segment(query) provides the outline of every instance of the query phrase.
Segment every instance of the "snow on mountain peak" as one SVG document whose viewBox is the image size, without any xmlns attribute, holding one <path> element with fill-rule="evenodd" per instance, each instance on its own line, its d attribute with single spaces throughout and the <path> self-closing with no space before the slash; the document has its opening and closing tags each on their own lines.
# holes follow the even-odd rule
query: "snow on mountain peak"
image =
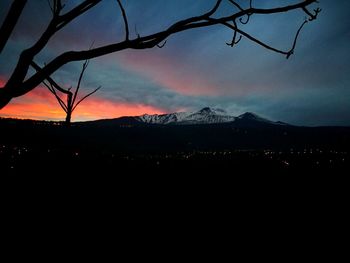
<svg viewBox="0 0 350 263">
<path fill-rule="evenodd" d="M 206 124 L 225 123 L 232 122 L 240 120 L 249 120 L 267 123 L 274 124 L 279 124 L 263 118 L 251 112 L 247 112 L 237 117 L 228 114 L 224 109 L 205 107 L 198 111 L 194 112 L 180 112 L 167 114 L 157 115 L 150 115 L 146 114 L 135 118 L 138 120 L 145 123 L 154 124 Z"/>
<path fill-rule="evenodd" d="M 205 107 L 198 111 L 198 113 L 203 113 L 214 114 L 223 115 L 227 115 L 227 112 L 224 110 L 219 108 L 215 108 Z"/>
<path fill-rule="evenodd" d="M 206 124 L 219 123 L 230 122 L 235 120 L 235 117 L 233 116 L 228 115 L 224 110 L 207 107 L 204 108 L 196 112 L 194 112 L 190 114 L 183 119 L 181 123 L 184 124 Z"/>
</svg>

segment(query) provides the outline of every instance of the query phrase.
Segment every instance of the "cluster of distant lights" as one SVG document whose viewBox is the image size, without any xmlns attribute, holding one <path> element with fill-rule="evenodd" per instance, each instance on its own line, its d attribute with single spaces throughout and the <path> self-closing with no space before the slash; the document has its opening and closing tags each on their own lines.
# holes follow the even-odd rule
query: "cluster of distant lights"
<svg viewBox="0 0 350 263">
<path fill-rule="evenodd" d="M 4 145 L 0 145 L 0 161 L 2 156 L 2 155 L 9 150 L 11 151 L 11 157 L 10 157 L 12 160 L 15 159 L 20 156 L 24 154 L 29 152 L 29 149 L 25 147 L 14 146 L 10 147 Z M 14 169 L 14 165 L 12 163 L 10 166 L 11 169 Z"/>
<path fill-rule="evenodd" d="M 314 164 L 318 165 L 323 164 L 332 164 L 338 161 L 344 162 L 347 161 L 346 157 L 349 153 L 348 152 L 332 150 L 310 149 L 297 150 L 291 149 L 287 151 L 281 151 L 265 150 L 261 151 L 257 150 L 235 150 L 213 151 L 201 151 L 181 152 L 177 152 L 170 154 L 169 153 L 150 155 L 142 155 L 137 157 L 144 158 L 151 161 L 155 159 L 158 163 L 158 160 L 176 159 L 179 160 L 190 161 L 197 157 L 214 158 L 227 156 L 226 157 L 228 161 L 231 155 L 233 157 L 237 154 L 246 154 L 251 157 L 261 157 L 268 160 L 277 161 L 281 163 L 286 166 L 290 166 L 293 162 L 291 159 L 296 156 L 298 160 L 304 156 L 311 156 L 321 157 L 326 154 L 330 154 L 338 156 L 334 159 L 322 160 L 315 160 Z M 123 159 L 132 161 L 138 158 L 126 155 L 121 157 Z"/>
<path fill-rule="evenodd" d="M 288 151 L 282 152 L 284 151 L 278 151 L 266 150 L 264 151 L 264 155 L 271 159 L 275 159 L 279 160 L 283 163 L 288 166 L 290 165 L 290 161 L 285 160 L 281 160 L 280 156 L 284 156 L 284 158 L 287 154 L 289 157 L 295 157 L 293 156 L 300 157 L 313 155 L 311 156 L 317 156 L 322 157 L 323 154 L 330 154 L 338 156 L 340 156 L 340 161 L 344 163 L 347 159 L 346 160 L 345 155 L 348 155 L 348 153 L 343 151 L 330 150 L 314 149 L 310 148 L 312 149 L 305 149 L 301 150 L 291 149 Z M 314 164 L 318 165 L 327 163 L 331 165 L 331 164 L 335 163 L 335 159 L 329 159 L 327 160 L 317 160 Z"/>
<path fill-rule="evenodd" d="M 235 154 L 247 154 L 252 157 L 264 157 L 264 158 L 280 162 L 286 166 L 290 166 L 292 161 L 290 159 L 294 157 L 299 158 L 305 156 L 317 156 L 321 157 L 327 154 L 338 156 L 336 159 L 320 160 L 315 160 L 314 164 L 318 165 L 327 163 L 331 165 L 338 161 L 344 162 L 348 160 L 348 152 L 333 150 L 312 149 L 306 149 L 300 150 L 296 149 L 292 149 L 285 151 L 263 150 L 264 151 L 254 150 L 233 150 L 211 151 L 200 150 L 188 152 L 179 152 L 159 154 L 149 155 L 142 155 L 136 156 L 128 155 L 110 154 L 110 158 L 123 159 L 127 161 L 132 161 L 136 159 L 143 158 L 151 161 L 156 160 L 158 165 L 160 160 L 176 159 L 179 160 L 190 161 L 197 157 L 211 158 L 210 157 L 216 158 L 225 156 L 225 158 L 230 158 L 231 155 L 235 157 Z M 18 146 L 12 146 L 0 145 L 0 162 L 3 155 L 7 154 L 10 159 L 14 161 L 23 155 L 25 155 L 31 152 L 30 147 Z M 78 151 L 72 151 L 70 154 L 72 158 L 80 158 L 82 154 Z M 54 153 L 53 149 L 49 148 L 45 151 L 49 154 Z M 10 164 L 10 169 L 15 169 L 14 164 Z"/>
<path fill-rule="evenodd" d="M 296 154 L 296 155 L 309 154 L 320 154 L 324 153 L 341 154 L 347 154 L 347 152 L 341 151 L 331 150 L 325 151 L 327 150 L 316 149 L 312 149 L 305 149 L 301 150 L 291 149 L 288 151 L 280 151 L 266 150 L 264 151 L 265 155 L 274 154 L 272 155 L 278 154 L 282 155 L 283 154 L 289 153 L 293 155 Z"/>
<path fill-rule="evenodd" d="M 19 146 L 14 146 L 0 145 L 0 162 L 4 154 L 8 154 L 10 158 L 11 161 L 14 161 L 22 156 L 27 155 L 25 154 L 30 154 L 31 150 L 29 147 Z M 80 154 L 79 151 L 75 151 L 71 153 L 72 155 L 72 157 L 79 157 Z M 49 154 L 53 152 L 52 149 L 47 149 L 46 151 L 48 155 Z M 14 169 L 15 168 L 14 164 L 10 164 L 10 169 Z"/>
</svg>

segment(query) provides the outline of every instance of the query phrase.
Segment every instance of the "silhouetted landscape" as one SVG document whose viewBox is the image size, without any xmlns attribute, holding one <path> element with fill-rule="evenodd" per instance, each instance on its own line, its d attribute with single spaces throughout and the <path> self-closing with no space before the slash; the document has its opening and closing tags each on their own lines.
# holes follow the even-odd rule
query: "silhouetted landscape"
<svg viewBox="0 0 350 263">
<path fill-rule="evenodd" d="M 64 174 L 68 172 L 81 174 L 95 172 L 101 175 L 121 175 L 139 170 L 145 173 L 164 173 L 175 172 L 185 173 L 189 171 L 202 172 L 211 172 L 222 175 L 234 175 L 240 172 L 273 173 L 292 173 L 310 171 L 318 172 L 323 171 L 345 173 L 350 166 L 350 127 L 302 127 L 264 122 L 249 118 L 227 123 L 176 125 L 151 124 L 138 121 L 133 116 L 116 119 L 74 123 L 69 127 L 62 122 L 54 122 L 8 119 L 0 119 L 0 128 L 3 135 L 0 139 L 0 169 L 8 174 L 26 175 L 33 171 L 37 174 Z"/>
<path fill-rule="evenodd" d="M 0 174 L 20 177 L 73 178 L 108 176 L 122 178 L 134 173 L 145 176 L 176 174 L 181 175 L 243 176 L 249 173 L 264 176 L 271 174 L 296 176 L 306 172 L 310 174 L 347 174 L 350 167 L 350 71 L 348 0 L 332 1 L 302 0 L 280 1 L 191 0 L 113 1 L 91 0 L 72 1 L 64 0 L 30 1 L 24 0 L 2 0 L 0 4 Z"/>
</svg>

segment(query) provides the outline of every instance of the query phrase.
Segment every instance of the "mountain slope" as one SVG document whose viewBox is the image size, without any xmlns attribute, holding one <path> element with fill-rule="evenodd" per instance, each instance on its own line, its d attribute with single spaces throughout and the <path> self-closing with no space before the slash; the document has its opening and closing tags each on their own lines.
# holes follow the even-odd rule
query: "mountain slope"
<svg viewBox="0 0 350 263">
<path fill-rule="evenodd" d="M 204 124 L 232 123 L 236 122 L 239 123 L 263 123 L 267 124 L 280 125 L 286 125 L 285 123 L 279 122 L 275 122 L 261 117 L 253 113 L 248 112 L 241 115 L 237 117 L 229 114 L 225 110 L 214 108 L 206 107 L 196 112 L 182 112 L 166 114 L 158 115 L 147 115 L 147 114 L 140 116 L 134 118 L 141 123 L 154 124 L 160 124 L 164 125 L 171 124 L 183 125 Z"/>
</svg>

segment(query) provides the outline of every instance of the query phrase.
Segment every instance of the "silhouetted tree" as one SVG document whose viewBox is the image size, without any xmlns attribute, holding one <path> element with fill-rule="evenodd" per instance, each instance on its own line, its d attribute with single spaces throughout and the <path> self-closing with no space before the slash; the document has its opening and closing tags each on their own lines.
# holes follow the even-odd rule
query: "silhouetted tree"
<svg viewBox="0 0 350 263">
<path fill-rule="evenodd" d="M 67 12 L 63 13 L 64 6 L 61 0 L 51 0 L 52 18 L 43 34 L 33 46 L 27 49 L 23 50 L 18 60 L 16 67 L 6 83 L 0 90 L 0 109 L 7 105 L 12 98 L 21 96 L 32 90 L 61 67 L 69 62 L 85 60 L 94 58 L 128 49 L 147 49 L 157 47 L 163 47 L 167 38 L 174 34 L 192 29 L 209 27 L 216 25 L 221 25 L 233 30 L 233 40 L 228 45 L 233 47 L 243 37 L 244 37 L 270 50 L 285 55 L 288 59 L 294 52 L 299 34 L 301 30 L 307 22 L 316 19 L 318 14 L 321 10 L 319 8 L 309 11 L 310 5 L 317 2 L 317 0 L 299 0 L 297 4 L 285 5 L 282 4 L 278 7 L 264 9 L 258 8 L 254 8 L 252 0 L 247 0 L 249 6 L 245 7 L 232 0 L 216 0 L 215 5 L 206 13 L 179 21 L 173 24 L 165 30 L 144 36 L 137 34 L 136 38 L 131 39 L 127 14 L 122 4 L 121 0 L 115 0 L 121 11 L 125 28 L 125 39 L 119 42 L 83 51 L 67 51 L 58 56 L 48 63 L 40 70 L 31 76 L 27 76 L 28 70 L 36 55 L 44 49 L 50 39 L 58 32 L 75 19 L 102 2 L 102 0 L 86 0 L 76 6 Z M 251 35 L 241 29 L 239 25 L 248 23 L 251 16 L 257 14 L 264 15 L 288 12 L 297 9 L 303 10 L 308 17 L 301 25 L 296 34 L 291 48 L 285 51 L 278 49 L 263 42 Z M 13 12 L 10 11 L 2 27 L 4 30 L 0 32 L 1 36 L 1 42 L 6 43 L 21 13 L 26 1 L 15 0 L 13 5 L 17 4 L 18 6 L 13 7 Z M 232 5 L 232 14 L 219 16 L 217 11 L 221 6 L 224 1 Z"/>
<path fill-rule="evenodd" d="M 81 98 L 82 99 L 77 100 L 82 81 L 85 71 L 89 64 L 89 60 L 86 60 L 83 64 L 81 72 L 79 76 L 78 83 L 73 93 L 72 88 L 65 89 L 59 85 L 50 77 L 46 78 L 47 82 L 43 80 L 43 83 L 54 96 L 57 100 L 59 104 L 66 114 L 65 124 L 70 127 L 73 112 L 77 107 L 82 102 L 89 97 L 98 91 L 101 87 L 101 86 Z M 33 61 L 31 64 L 35 70 L 39 71 L 42 69 Z M 63 93 L 66 97 L 66 102 L 62 100 L 58 92 Z"/>
</svg>

